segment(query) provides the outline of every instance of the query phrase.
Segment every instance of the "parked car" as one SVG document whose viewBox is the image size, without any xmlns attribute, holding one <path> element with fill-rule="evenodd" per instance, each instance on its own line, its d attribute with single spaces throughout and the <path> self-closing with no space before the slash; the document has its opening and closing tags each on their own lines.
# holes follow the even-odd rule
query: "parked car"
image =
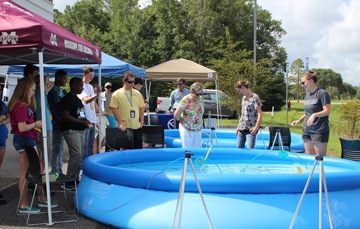
<svg viewBox="0 0 360 229">
<path fill-rule="evenodd" d="M 217 116 L 216 95 L 216 90 L 210 89 L 204 89 L 203 92 L 204 105 L 205 109 L 204 114 L 205 118 L 207 118 L 210 110 L 210 113 L 211 117 L 215 117 Z M 231 110 L 230 109 L 230 108 L 225 105 L 221 105 L 222 98 L 227 97 L 227 96 L 224 92 L 218 91 L 219 108 L 219 116 L 221 111 L 221 116 L 227 118 L 236 118 L 236 112 Z M 156 113 L 167 113 L 172 112 L 172 108 L 170 102 L 170 98 L 168 97 L 158 97 L 157 100 L 157 104 Z"/>
</svg>

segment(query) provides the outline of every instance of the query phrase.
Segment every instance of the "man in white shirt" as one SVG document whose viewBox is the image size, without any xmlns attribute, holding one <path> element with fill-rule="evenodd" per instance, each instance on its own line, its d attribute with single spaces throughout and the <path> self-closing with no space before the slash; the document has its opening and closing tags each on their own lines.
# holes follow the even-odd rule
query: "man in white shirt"
<svg viewBox="0 0 360 229">
<path fill-rule="evenodd" d="M 83 160 L 87 157 L 93 154 L 93 148 L 95 136 L 95 125 L 97 124 L 96 115 L 95 105 L 95 101 L 98 97 L 98 96 L 97 92 L 101 92 L 101 87 L 97 87 L 93 88 L 93 86 L 89 84 L 94 77 L 94 70 L 93 68 L 89 66 L 85 66 L 83 69 L 83 88 L 84 88 L 82 93 L 78 95 L 79 99 L 82 101 L 85 108 L 85 114 L 87 119 L 91 124 L 92 122 L 92 128 L 90 128 L 86 129 L 85 136 L 85 146 L 83 156 Z"/>
</svg>

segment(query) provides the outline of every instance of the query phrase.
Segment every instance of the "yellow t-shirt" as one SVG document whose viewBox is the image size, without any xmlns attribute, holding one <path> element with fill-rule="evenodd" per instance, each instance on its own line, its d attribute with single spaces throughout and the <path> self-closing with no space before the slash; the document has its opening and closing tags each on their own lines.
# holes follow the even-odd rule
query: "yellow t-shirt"
<svg viewBox="0 0 360 229">
<path fill-rule="evenodd" d="M 111 98 L 110 107 L 117 109 L 117 111 L 120 116 L 121 120 L 124 124 L 126 128 L 140 129 L 140 125 L 139 118 L 140 108 L 144 107 L 144 101 L 142 95 L 139 91 L 133 89 L 129 90 L 126 90 L 127 95 L 125 94 L 125 90 L 126 89 L 122 88 L 113 93 Z M 131 119 L 130 113 L 131 109 L 135 111 L 135 117 Z M 132 102 L 132 107 L 130 102 L 130 101 Z"/>
</svg>

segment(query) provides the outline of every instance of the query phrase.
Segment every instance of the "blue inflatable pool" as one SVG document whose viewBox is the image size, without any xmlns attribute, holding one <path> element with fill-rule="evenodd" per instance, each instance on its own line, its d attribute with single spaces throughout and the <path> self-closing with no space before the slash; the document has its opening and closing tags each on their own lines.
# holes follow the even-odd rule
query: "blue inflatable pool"
<svg viewBox="0 0 360 229">
<path fill-rule="evenodd" d="M 192 158 L 211 221 L 214 228 L 289 228 L 293 216 L 305 185 L 315 161 L 313 156 L 309 155 L 288 153 L 281 151 L 274 151 L 215 148 L 209 155 L 204 166 L 195 163 L 207 154 L 208 149 L 191 149 Z M 182 166 L 184 161 L 184 149 L 145 149 L 141 150 L 116 151 L 100 154 L 89 157 L 83 161 L 83 174 L 78 191 L 79 209 L 82 214 L 97 221 L 119 228 L 142 228 L 151 229 L 172 228 L 174 219 L 181 177 Z M 357 214 L 360 210 L 360 163 L 343 159 L 324 157 L 324 166 L 329 195 L 332 218 L 334 228 L 360 228 L 360 218 Z M 181 228 L 209 228 L 205 211 L 192 173 L 189 166 L 186 178 L 184 199 L 181 222 Z M 318 163 L 296 219 L 293 228 L 318 228 L 319 220 L 319 163 Z M 323 193 L 322 213 L 323 228 L 330 228 L 325 196 Z"/>
<path fill-rule="evenodd" d="M 220 148 L 236 148 L 237 144 L 236 145 L 237 138 L 235 134 L 235 130 L 231 129 L 216 129 L 216 135 L 218 142 Z M 165 140 L 164 142 L 167 148 L 182 148 L 181 144 L 180 137 L 178 129 L 169 129 L 165 131 Z M 304 151 L 304 146 L 301 134 L 291 133 L 291 150 Z M 261 135 L 260 132 L 258 133 L 255 148 L 258 149 L 265 149 L 264 144 L 265 141 L 265 147 L 268 148 L 269 144 L 269 131 L 265 130 L 262 130 L 262 134 L 264 139 L 264 142 Z M 202 140 L 202 147 L 206 147 L 206 145 L 210 148 L 210 142 L 209 137 L 211 133 L 211 129 L 203 129 Z M 215 138 L 213 141 L 213 147 L 218 147 Z"/>
</svg>

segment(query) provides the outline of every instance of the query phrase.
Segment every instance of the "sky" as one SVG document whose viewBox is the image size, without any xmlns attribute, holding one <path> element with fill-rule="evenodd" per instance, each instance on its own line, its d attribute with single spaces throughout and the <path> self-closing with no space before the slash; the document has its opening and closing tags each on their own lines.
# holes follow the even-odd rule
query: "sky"
<svg viewBox="0 0 360 229">
<path fill-rule="evenodd" d="M 278 0 L 274 1 L 264 0 L 257 0 L 257 5 L 267 10 L 272 14 L 273 19 L 282 21 L 282 26 L 287 33 L 281 40 L 281 45 L 286 49 L 288 56 L 287 62 L 291 63 L 300 57 L 304 62 L 307 56 L 309 59 L 309 69 L 316 68 L 320 68 L 331 69 L 336 72 L 341 74 L 344 82 L 352 84 L 354 86 L 360 86 L 360 22 L 360 14 L 357 9 L 360 9 L 360 0 L 354 0 Z M 77 0 L 53 0 L 54 8 L 59 9 L 62 13 L 67 5 L 73 6 Z"/>
</svg>

